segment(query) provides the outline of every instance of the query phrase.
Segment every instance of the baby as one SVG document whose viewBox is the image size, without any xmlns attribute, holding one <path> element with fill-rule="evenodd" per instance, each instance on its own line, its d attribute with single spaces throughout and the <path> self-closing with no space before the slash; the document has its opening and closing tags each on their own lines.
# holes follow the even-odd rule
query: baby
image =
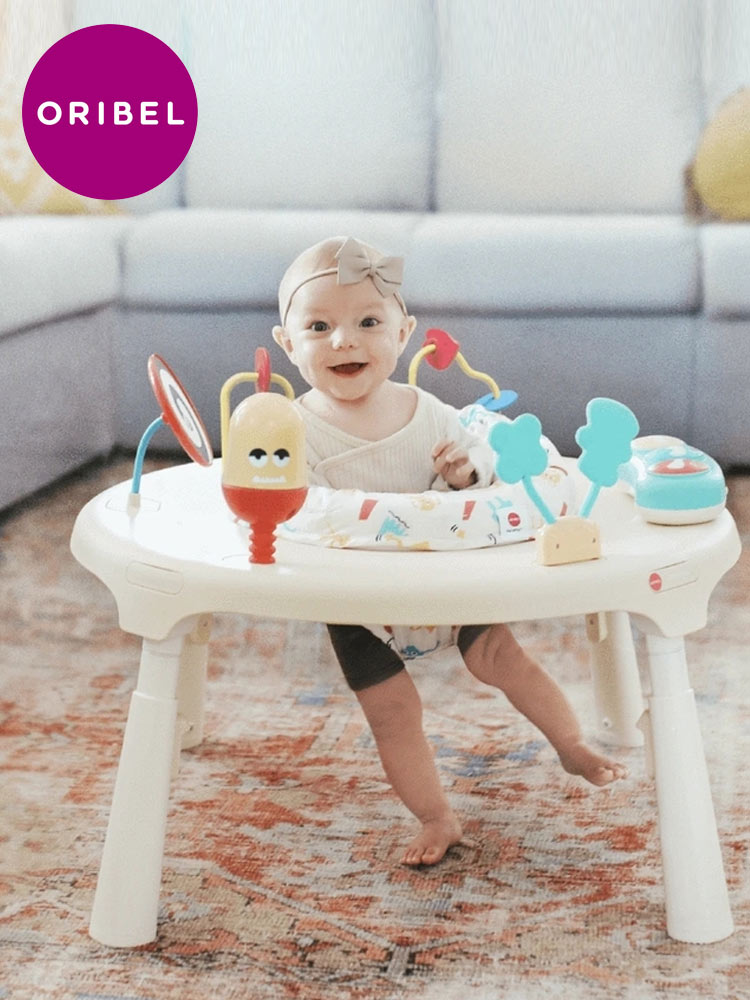
<svg viewBox="0 0 750 1000">
<path fill-rule="evenodd" d="M 407 492 L 488 485 L 493 475 L 492 451 L 462 427 L 455 410 L 422 389 L 390 381 L 398 360 L 416 326 L 399 292 L 403 260 L 385 257 L 371 247 L 351 238 L 330 238 L 302 252 L 286 271 L 279 288 L 280 326 L 274 327 L 273 336 L 311 388 L 296 401 L 306 425 L 307 459 L 311 484 L 376 491 Z M 434 864 L 462 837 L 462 828 L 442 789 L 432 753 L 423 732 L 421 700 L 399 654 L 381 630 L 360 626 L 328 625 L 334 651 L 370 725 L 387 778 L 404 804 L 421 823 L 420 831 L 407 847 L 402 860 L 407 865 Z M 515 707 L 542 731 L 559 755 L 563 768 L 601 786 L 627 775 L 624 767 L 587 746 L 571 706 L 555 681 L 521 649 L 506 624 L 463 626 L 454 630 L 455 642 L 469 671 L 481 681 L 501 690 Z"/>
</svg>

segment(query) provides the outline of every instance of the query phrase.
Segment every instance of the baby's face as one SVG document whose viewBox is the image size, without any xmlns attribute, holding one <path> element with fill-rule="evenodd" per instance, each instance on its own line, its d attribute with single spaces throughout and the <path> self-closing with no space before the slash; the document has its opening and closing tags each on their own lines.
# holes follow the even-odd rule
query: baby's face
<svg viewBox="0 0 750 1000">
<path fill-rule="evenodd" d="M 275 327 L 274 336 L 310 386 L 340 401 L 362 400 L 390 377 L 415 325 L 413 317 L 406 317 L 393 296 L 382 297 L 369 279 L 350 285 L 338 285 L 336 274 L 317 278 L 300 287 L 295 293 L 283 328 Z"/>
</svg>

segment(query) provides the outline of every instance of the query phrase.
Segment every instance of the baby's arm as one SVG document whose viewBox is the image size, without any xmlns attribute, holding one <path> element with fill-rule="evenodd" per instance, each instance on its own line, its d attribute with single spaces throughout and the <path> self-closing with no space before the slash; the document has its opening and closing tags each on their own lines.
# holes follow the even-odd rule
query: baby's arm
<svg viewBox="0 0 750 1000">
<path fill-rule="evenodd" d="M 449 439 L 441 439 L 432 450 L 431 455 L 433 463 L 433 470 L 437 476 L 442 476 L 443 480 L 453 489 L 463 489 L 476 484 L 478 477 L 476 469 L 470 458 L 468 451 L 459 444 Z"/>
</svg>

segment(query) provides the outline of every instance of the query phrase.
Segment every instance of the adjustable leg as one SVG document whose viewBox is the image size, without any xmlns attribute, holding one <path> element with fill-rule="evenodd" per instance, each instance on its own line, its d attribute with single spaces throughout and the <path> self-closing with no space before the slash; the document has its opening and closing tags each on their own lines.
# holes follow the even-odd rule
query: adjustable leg
<svg viewBox="0 0 750 1000">
<path fill-rule="evenodd" d="M 212 615 L 200 615 L 193 629 L 186 637 L 182 651 L 178 684 L 178 726 L 180 733 L 180 745 L 182 750 L 196 747 L 202 742 L 204 733 L 204 709 L 208 651 L 212 622 Z"/>
<path fill-rule="evenodd" d="M 175 743 L 177 707 L 176 692 L 184 635 L 194 626 L 194 619 L 181 622 L 166 641 L 144 640 L 137 686 L 131 700 L 90 924 L 90 935 L 101 943 L 117 947 L 134 947 L 155 939 L 170 783 L 170 775 Z"/>
<path fill-rule="evenodd" d="M 593 687 L 599 739 L 606 744 L 622 747 L 637 747 L 643 745 L 643 734 L 636 726 L 644 710 L 640 679 L 628 614 L 624 612 L 602 612 L 586 616 L 586 630 L 591 646 Z"/>
<path fill-rule="evenodd" d="M 689 684 L 683 639 L 648 635 L 647 642 L 652 690 L 648 712 L 656 787 L 665 889 L 668 934 L 676 940 L 693 943 L 711 943 L 729 936 L 734 929 L 694 696 Z"/>
</svg>

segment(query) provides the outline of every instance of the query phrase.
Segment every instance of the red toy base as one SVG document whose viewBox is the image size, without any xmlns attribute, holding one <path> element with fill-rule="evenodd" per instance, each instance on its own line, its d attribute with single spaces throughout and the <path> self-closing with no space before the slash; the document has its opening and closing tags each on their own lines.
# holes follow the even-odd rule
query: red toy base
<svg viewBox="0 0 750 1000">
<path fill-rule="evenodd" d="M 277 489 L 241 487 L 222 484 L 222 490 L 228 506 L 237 517 L 248 522 L 251 526 L 250 545 L 250 562 L 268 564 L 274 562 L 275 542 L 275 532 L 277 525 L 289 519 L 301 509 L 307 494 L 307 486 L 288 489 Z"/>
</svg>

